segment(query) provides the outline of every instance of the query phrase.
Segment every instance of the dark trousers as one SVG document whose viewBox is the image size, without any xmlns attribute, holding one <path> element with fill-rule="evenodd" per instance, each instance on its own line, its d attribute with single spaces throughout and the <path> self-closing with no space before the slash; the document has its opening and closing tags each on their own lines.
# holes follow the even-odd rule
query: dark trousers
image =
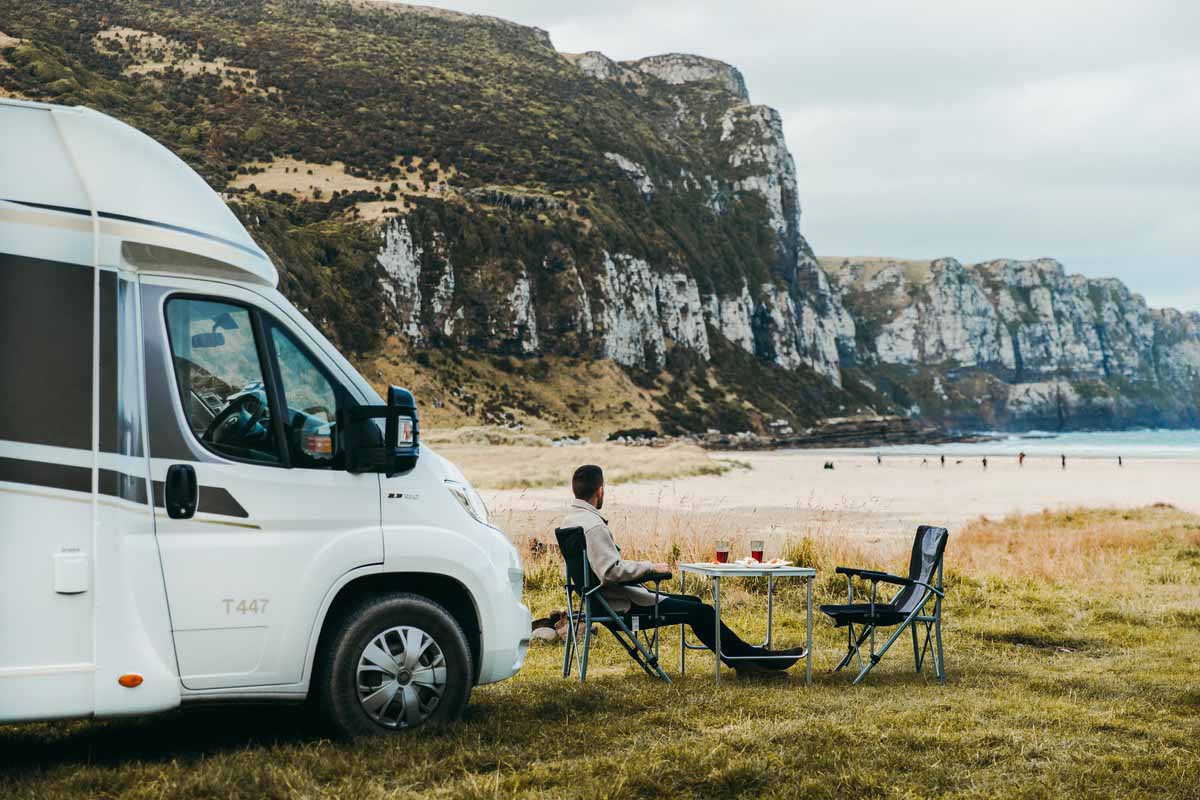
<svg viewBox="0 0 1200 800">
<path fill-rule="evenodd" d="M 689 626 L 696 638 L 711 650 L 715 650 L 716 640 L 716 629 L 714 608 L 695 596 L 663 594 L 658 605 L 660 614 L 676 615 L 661 624 L 672 625 L 683 622 Z M 753 658 L 771 654 L 771 650 L 748 644 L 722 622 L 720 634 L 722 655 Z M 784 669 L 793 665 L 798 659 L 765 659 L 754 663 L 769 669 Z M 653 607 L 633 606 L 628 614 L 653 615 Z M 735 667 L 747 661 L 723 659 L 727 666 Z M 654 625 L 642 623 L 642 627 L 655 627 Z"/>
</svg>

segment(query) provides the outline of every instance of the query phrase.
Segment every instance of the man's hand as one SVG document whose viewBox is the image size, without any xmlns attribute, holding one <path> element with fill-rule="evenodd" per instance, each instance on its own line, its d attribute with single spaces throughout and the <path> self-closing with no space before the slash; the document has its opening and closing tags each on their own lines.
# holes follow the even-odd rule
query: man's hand
<svg viewBox="0 0 1200 800">
<path fill-rule="evenodd" d="M 658 562 L 653 564 L 653 571 L 660 573 L 668 573 L 672 571 L 668 563 L 662 562 Z"/>
</svg>

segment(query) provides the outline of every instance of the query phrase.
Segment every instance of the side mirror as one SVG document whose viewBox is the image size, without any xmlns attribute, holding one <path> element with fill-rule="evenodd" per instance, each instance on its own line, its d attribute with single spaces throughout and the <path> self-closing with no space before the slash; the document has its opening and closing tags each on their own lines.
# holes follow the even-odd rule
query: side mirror
<svg viewBox="0 0 1200 800">
<path fill-rule="evenodd" d="M 387 405 L 350 408 L 345 410 L 345 424 L 339 424 L 339 428 L 350 433 L 345 438 L 347 469 L 352 473 L 383 472 L 389 477 L 410 471 L 414 468 L 419 458 L 419 424 L 417 408 L 412 394 L 406 389 L 390 386 L 387 395 Z M 376 419 L 385 419 L 381 443 Z"/>
</svg>

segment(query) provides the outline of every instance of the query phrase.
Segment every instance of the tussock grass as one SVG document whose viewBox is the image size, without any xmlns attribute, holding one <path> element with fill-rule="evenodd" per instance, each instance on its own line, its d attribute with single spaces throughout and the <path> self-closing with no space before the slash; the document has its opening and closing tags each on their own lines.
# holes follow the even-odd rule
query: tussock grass
<svg viewBox="0 0 1200 800">
<path fill-rule="evenodd" d="M 1194 664 L 1200 649 L 1200 518 L 1165 507 L 1127 511 L 1075 511 L 980 521 L 950 535 L 945 643 L 949 683 L 916 674 L 902 638 L 863 686 L 851 687 L 848 674 L 828 675 L 844 644 L 843 636 L 818 616 L 815 620 L 814 684 L 806 688 L 798 668 L 784 684 L 759 684 L 730 678 L 714 689 L 709 658 L 689 654 L 687 676 L 679 676 L 675 631 L 664 636 L 663 659 L 676 683 L 666 687 L 644 678 L 605 633 L 595 645 L 586 685 L 560 679 L 561 648 L 535 644 L 525 670 L 514 680 L 475 690 L 468 720 L 415 735 L 364 744 L 323 740 L 300 709 L 206 710 L 135 720 L 0 727 L 0 797 L 347 797 L 371 798 L 598 797 L 1194 797 L 1200 768 L 1200 679 Z M 836 562 L 902 570 L 909 544 L 885 539 L 868 544 L 815 533 L 788 542 L 788 553 L 818 567 L 817 603 L 840 599 L 845 583 L 831 573 Z M 722 594 L 731 626 L 752 640 L 764 634 L 761 588 L 733 580 Z M 528 600 L 536 614 L 560 605 L 557 559 L 549 552 L 528 558 Z M 776 643 L 801 642 L 804 623 L 799 589 L 785 585 L 776 596 Z M 690 542 L 662 537 L 636 543 L 646 554 L 664 556 Z"/>
</svg>

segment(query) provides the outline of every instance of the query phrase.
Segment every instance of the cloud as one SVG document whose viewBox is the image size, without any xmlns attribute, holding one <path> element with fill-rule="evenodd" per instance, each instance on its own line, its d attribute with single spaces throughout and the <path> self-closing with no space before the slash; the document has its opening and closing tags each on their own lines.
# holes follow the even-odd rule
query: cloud
<svg viewBox="0 0 1200 800">
<path fill-rule="evenodd" d="M 499 16 L 546 29 L 561 51 L 599 50 L 619 60 L 666 52 L 692 52 L 726 61 L 743 70 L 753 101 L 779 108 L 799 173 L 805 233 L 818 254 L 912 257 L 953 255 L 967 262 L 997 257 L 1055 256 L 1073 272 L 1121 278 L 1152 303 L 1200 308 L 1200 119 L 1200 3 L 1163 0 L 1129 2 L 917 2 L 873 0 L 852 3 L 691 0 L 612 0 L 606 3 L 517 0 L 433 0 L 432 5 Z"/>
</svg>

